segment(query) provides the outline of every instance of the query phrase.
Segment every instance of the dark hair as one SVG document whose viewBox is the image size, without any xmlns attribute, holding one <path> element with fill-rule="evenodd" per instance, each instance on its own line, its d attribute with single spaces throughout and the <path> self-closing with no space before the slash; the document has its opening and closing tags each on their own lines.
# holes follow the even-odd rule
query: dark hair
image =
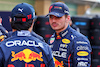
<svg viewBox="0 0 100 67">
<path fill-rule="evenodd" d="M 12 29 L 15 29 L 20 31 L 21 30 L 27 30 L 31 27 L 33 20 L 29 20 L 25 22 L 14 21 L 12 17 L 12 20 L 11 25 Z M 18 14 L 14 17 L 17 18 L 24 18 L 25 16 L 21 14 Z"/>
<path fill-rule="evenodd" d="M 65 17 L 67 17 L 69 16 L 65 14 Z"/>
</svg>

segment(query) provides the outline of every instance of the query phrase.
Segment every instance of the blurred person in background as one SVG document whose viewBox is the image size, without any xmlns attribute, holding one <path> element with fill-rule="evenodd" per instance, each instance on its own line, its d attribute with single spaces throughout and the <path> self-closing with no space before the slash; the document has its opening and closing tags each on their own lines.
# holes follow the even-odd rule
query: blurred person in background
<svg viewBox="0 0 100 67">
<path fill-rule="evenodd" d="M 0 16 L 0 42 L 1 42 L 8 37 L 8 32 L 2 25 L 2 18 Z"/>
<path fill-rule="evenodd" d="M 49 22 L 53 30 L 55 30 L 55 33 L 53 34 L 48 42 L 48 43 L 52 49 L 52 53 L 54 58 L 55 66 L 56 67 L 90 67 L 91 65 L 91 48 L 89 40 L 83 35 L 72 28 L 70 27 L 69 23 L 70 19 L 69 10 L 66 4 L 59 2 L 55 2 L 57 3 L 53 3 L 49 8 L 49 13 L 45 16 L 49 16 Z"/>
<path fill-rule="evenodd" d="M 71 19 L 69 22 L 69 24 L 70 26 L 77 31 L 80 32 L 80 30 L 72 21 Z"/>
<path fill-rule="evenodd" d="M 10 21 L 13 33 L 12 32 L 11 37 L 9 37 L 0 43 L 0 67 L 54 67 L 54 63 L 53 58 L 51 51 L 51 49 L 48 44 L 47 44 L 34 36 L 30 33 L 32 31 L 35 15 L 35 11 L 33 7 L 29 4 L 25 3 L 21 3 L 17 5 L 13 8 L 13 9 L 11 13 L 11 16 Z"/>
</svg>

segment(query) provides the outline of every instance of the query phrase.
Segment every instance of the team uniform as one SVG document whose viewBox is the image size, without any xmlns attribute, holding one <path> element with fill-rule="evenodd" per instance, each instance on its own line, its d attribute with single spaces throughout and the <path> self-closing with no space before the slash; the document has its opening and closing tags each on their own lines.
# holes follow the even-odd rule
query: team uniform
<svg viewBox="0 0 100 67">
<path fill-rule="evenodd" d="M 35 37 L 28 31 L 23 30 L 21 31 L 16 31 L 12 33 L 12 36 L 6 39 L 2 42 L 0 44 L 1 44 L 0 47 L 0 67 L 54 67 L 54 65 L 53 56 L 52 56 L 50 47 L 47 45 L 49 44 L 47 44 Z"/>
<path fill-rule="evenodd" d="M 90 43 L 86 37 L 80 33 L 76 31 L 69 26 L 68 26 L 66 30 L 63 31 L 58 34 L 54 33 L 48 42 L 50 46 L 52 49 L 52 53 L 54 57 L 55 67 L 90 67 L 91 65 L 91 56 L 90 51 L 91 53 L 91 48 Z"/>
</svg>

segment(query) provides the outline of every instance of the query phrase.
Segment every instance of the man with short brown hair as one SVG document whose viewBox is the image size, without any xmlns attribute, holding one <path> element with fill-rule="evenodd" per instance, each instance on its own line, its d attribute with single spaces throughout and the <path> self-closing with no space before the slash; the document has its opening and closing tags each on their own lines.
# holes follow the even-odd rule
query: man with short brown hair
<svg viewBox="0 0 100 67">
<path fill-rule="evenodd" d="M 51 26 L 54 31 L 55 29 L 55 33 L 53 34 L 48 42 L 49 45 L 50 43 L 50 47 L 52 48 L 52 53 L 54 57 L 55 65 L 55 67 L 90 67 L 91 65 L 91 48 L 89 40 L 83 35 L 80 33 L 71 28 L 69 24 L 70 19 L 69 10 L 66 4 L 59 2 L 55 2 L 57 3 L 54 3 L 50 6 L 49 11 L 50 12 L 46 15 L 49 16 L 49 21 Z"/>
</svg>

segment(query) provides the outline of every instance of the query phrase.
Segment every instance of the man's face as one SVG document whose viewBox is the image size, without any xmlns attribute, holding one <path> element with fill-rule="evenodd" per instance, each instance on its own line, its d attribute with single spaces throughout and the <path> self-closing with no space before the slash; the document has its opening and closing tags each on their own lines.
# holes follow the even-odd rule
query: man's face
<svg viewBox="0 0 100 67">
<path fill-rule="evenodd" d="M 57 17 L 53 15 L 50 15 L 49 17 L 49 21 L 52 28 L 54 30 L 57 32 L 57 31 L 60 32 L 66 29 L 68 25 L 68 20 L 67 19 L 69 18 L 65 17 L 65 15 L 61 17 Z"/>
</svg>

